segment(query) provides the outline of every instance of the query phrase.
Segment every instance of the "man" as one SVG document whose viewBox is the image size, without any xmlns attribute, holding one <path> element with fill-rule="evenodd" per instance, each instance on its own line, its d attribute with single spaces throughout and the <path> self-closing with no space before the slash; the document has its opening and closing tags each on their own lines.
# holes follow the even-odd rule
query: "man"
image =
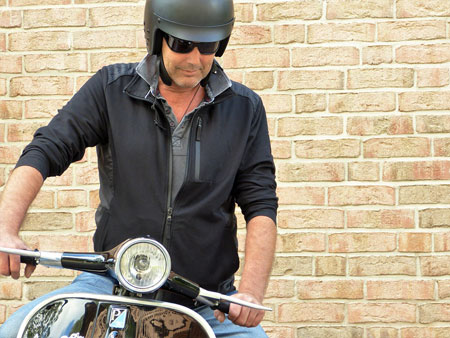
<svg viewBox="0 0 450 338">
<path fill-rule="evenodd" d="M 96 215 L 97 230 L 94 235 L 95 250 L 108 250 L 128 238 L 149 235 L 164 244 L 171 255 L 173 270 L 210 290 L 220 291 L 254 303 L 262 302 L 267 285 L 274 253 L 276 235 L 275 221 L 277 204 L 273 164 L 264 109 L 260 98 L 248 88 L 229 80 L 214 58 L 225 51 L 234 23 L 233 0 L 147 0 L 144 25 L 148 52 L 147 57 L 139 64 L 119 64 L 106 67 L 97 72 L 59 112 L 47 126 L 38 130 L 33 140 L 25 149 L 5 188 L 0 206 L 0 246 L 27 248 L 17 234 L 27 210 L 47 177 L 62 174 L 71 163 L 82 158 L 86 147 L 97 145 L 100 180 L 100 202 Z M 206 318 L 216 333 L 225 336 L 253 337 L 266 336 L 259 325 L 264 312 L 232 304 L 227 320 L 224 314 L 168 293 L 159 292 L 155 297 L 192 307 Z M 111 292 L 114 281 L 107 277 L 83 274 L 69 286 L 56 292 Z M 234 274 L 239 267 L 236 234 L 235 202 L 241 208 L 247 223 L 244 266 L 238 292 L 234 291 Z M 11 337 L 34 302 L 19 309 L 0 329 L 0 337 Z M 18 278 L 20 264 L 17 256 L 0 254 L 0 274 Z M 26 265 L 25 276 L 29 278 L 34 268 Z"/>
</svg>

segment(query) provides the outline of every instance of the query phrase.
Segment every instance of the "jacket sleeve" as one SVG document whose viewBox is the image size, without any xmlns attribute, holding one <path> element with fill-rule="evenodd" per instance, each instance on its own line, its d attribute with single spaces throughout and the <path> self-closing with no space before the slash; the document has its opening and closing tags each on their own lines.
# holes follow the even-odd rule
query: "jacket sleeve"
<svg viewBox="0 0 450 338">
<path fill-rule="evenodd" d="M 236 176 L 234 187 L 234 196 L 244 215 L 246 222 L 256 216 L 265 216 L 269 217 L 276 223 L 276 216 L 278 204 L 278 199 L 276 195 L 275 167 L 272 156 L 265 109 L 258 95 L 254 109 L 252 119 L 251 128 L 242 160 Z"/>
<path fill-rule="evenodd" d="M 71 163 L 80 160 L 83 156 L 86 148 L 106 142 L 107 138 L 106 107 L 104 91 L 105 85 L 101 69 L 87 82 L 57 114 L 48 125 L 37 130 L 31 143 L 25 147 L 16 167 L 26 165 L 31 166 L 39 170 L 44 179 L 50 176 L 61 175 Z"/>
</svg>

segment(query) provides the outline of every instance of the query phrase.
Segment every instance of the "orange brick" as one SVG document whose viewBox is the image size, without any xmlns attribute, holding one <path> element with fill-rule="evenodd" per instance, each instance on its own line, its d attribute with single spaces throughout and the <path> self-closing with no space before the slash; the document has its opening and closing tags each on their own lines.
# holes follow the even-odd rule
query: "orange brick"
<svg viewBox="0 0 450 338">
<path fill-rule="evenodd" d="M 414 210 L 400 210 L 383 209 L 379 210 L 347 210 L 347 228 L 362 228 L 385 229 L 409 229 L 414 228 L 415 224 L 414 217 Z"/>
<path fill-rule="evenodd" d="M 1 299 L 10 300 L 20 300 L 22 296 L 22 283 L 19 281 L 1 281 L 0 284 L 0 297 Z"/>
<path fill-rule="evenodd" d="M 6 95 L 7 90 L 6 83 L 6 79 L 4 79 L 0 78 L 0 95 Z"/>
<path fill-rule="evenodd" d="M 447 327 L 411 327 L 407 328 L 404 328 L 400 329 L 401 338 L 432 338 L 436 337 L 437 338 L 441 337 L 443 338 L 447 336 L 449 328 Z"/>
<path fill-rule="evenodd" d="M 93 190 L 89 191 L 89 205 L 87 205 L 91 208 L 96 208 L 98 207 L 100 203 L 99 192 L 98 190 Z"/>
<path fill-rule="evenodd" d="M 57 99 L 34 99 L 30 100 L 25 100 L 25 117 L 30 119 L 35 118 L 50 118 L 56 115 L 58 109 L 64 106 L 67 100 Z"/>
<path fill-rule="evenodd" d="M 394 303 L 382 303 L 360 304 L 348 304 L 348 319 L 349 323 L 388 323 L 405 322 L 414 323 L 416 318 L 416 307 L 414 304 Z"/>
<path fill-rule="evenodd" d="M 433 255 L 435 256 L 423 256 L 419 258 L 420 262 L 420 267 L 422 276 L 446 276 L 450 274 L 450 261 L 447 256 L 439 256 Z"/>
<path fill-rule="evenodd" d="M 380 176 L 379 171 L 380 173 L 379 164 L 374 162 L 352 162 L 348 164 L 348 181 L 378 181 Z"/>
<path fill-rule="evenodd" d="M 277 187 L 277 195 L 279 199 L 279 204 L 283 205 L 287 205 L 291 204 L 296 205 L 324 205 L 325 201 L 325 192 L 324 188 L 318 187 Z"/>
<path fill-rule="evenodd" d="M 264 329 L 266 333 L 269 337 L 278 338 L 294 338 L 296 337 L 295 333 L 295 329 L 291 327 L 272 326 L 264 325 Z"/>
<path fill-rule="evenodd" d="M 438 281 L 438 294 L 440 299 L 450 298 L 450 280 L 440 280 L 442 281 Z"/>
<path fill-rule="evenodd" d="M 450 233 L 448 232 L 445 232 L 441 233 L 435 233 L 433 234 L 434 242 L 434 251 L 437 252 L 446 252 L 450 251 Z"/>
<path fill-rule="evenodd" d="M 431 234 L 421 233 L 400 233 L 399 236 L 399 252 L 430 252 L 432 248 L 432 238 Z"/>
<path fill-rule="evenodd" d="M 329 196 L 328 199 L 330 205 L 337 205 L 341 206 L 348 205 L 395 205 L 395 189 L 387 186 L 337 186 L 335 187 L 330 187 L 328 192 Z"/>
<path fill-rule="evenodd" d="M 412 117 L 406 116 L 380 116 L 378 117 L 349 117 L 347 123 L 347 132 L 351 135 L 377 135 L 386 134 L 390 135 L 409 134 L 413 134 L 414 132 Z"/>
<path fill-rule="evenodd" d="M 399 275 L 416 276 L 416 258 L 408 256 L 380 256 L 370 255 L 372 256 L 354 257 L 350 257 L 348 262 L 349 266 L 349 276 L 384 276 Z"/>
<path fill-rule="evenodd" d="M 396 57 L 396 62 L 400 63 L 404 63 L 417 64 L 415 63 L 423 64 L 444 63 L 450 61 L 450 44 L 446 43 L 440 44 L 414 45 L 410 45 L 402 46 L 397 48 L 395 53 Z"/>
<path fill-rule="evenodd" d="M 136 47 L 136 36 L 135 31 L 131 30 L 92 30 L 88 31 L 73 31 L 73 45 L 74 49 L 87 49 L 110 48 L 132 48 Z"/>
<path fill-rule="evenodd" d="M 431 149 L 430 140 L 427 138 L 408 137 L 404 138 L 382 138 L 370 139 L 364 142 L 364 157 L 367 158 L 414 157 L 423 157 L 430 156 Z"/>
<path fill-rule="evenodd" d="M 389 162 L 384 165 L 383 176 L 383 181 L 400 181 L 423 180 L 445 180 L 450 179 L 450 161 L 426 161 L 422 162 Z"/>
<path fill-rule="evenodd" d="M 376 65 L 387 63 L 387 64 L 392 63 L 393 59 L 393 50 L 392 46 L 375 45 L 377 46 L 370 46 L 362 48 L 362 60 L 363 64 Z"/>
<path fill-rule="evenodd" d="M 57 186 L 68 186 L 72 185 L 73 181 L 73 167 L 69 167 L 61 176 L 48 177 L 45 182 L 45 186 L 50 186 L 48 187 Z"/>
<path fill-rule="evenodd" d="M 6 51 L 6 34 L 2 33 L 0 33 L 0 51 Z"/>
<path fill-rule="evenodd" d="M 290 95 L 282 94 L 260 94 L 267 113 L 286 113 L 292 111 L 292 101 Z"/>
<path fill-rule="evenodd" d="M 28 29 L 29 28 L 54 27 L 69 27 L 86 26 L 86 9 L 82 8 L 51 8 L 49 9 L 38 9 L 26 10 L 23 12 L 24 28 Z"/>
<path fill-rule="evenodd" d="M 276 297 L 277 298 L 290 298 L 294 296 L 295 294 L 295 281 L 291 280 L 286 280 L 272 279 L 269 283 L 265 297 L 268 298 Z"/>
<path fill-rule="evenodd" d="M 236 22 L 245 22 L 247 23 L 253 21 L 254 15 L 254 4 L 250 3 L 236 3 L 234 4 L 234 8 L 235 18 Z"/>
<path fill-rule="evenodd" d="M 71 78 L 67 77 L 45 76 L 40 77 L 17 77 L 11 79 L 10 88 L 12 97 L 19 96 L 51 95 L 71 95 L 73 92 L 73 82 Z"/>
<path fill-rule="evenodd" d="M 327 106 L 325 94 L 316 94 L 299 94 L 295 96 L 295 112 L 300 113 L 310 112 L 325 111 Z"/>
<path fill-rule="evenodd" d="M 146 54 L 146 52 L 113 52 L 111 53 L 104 52 L 100 53 L 94 53 L 90 54 L 90 68 L 94 71 L 100 69 L 104 66 L 117 63 L 133 63 L 141 61 Z"/>
<path fill-rule="evenodd" d="M 329 66 L 346 65 L 358 65 L 360 60 L 359 55 L 359 50 L 354 47 L 309 47 L 305 48 L 294 48 L 292 51 L 292 65 L 296 67 L 321 66 L 331 65 Z"/>
<path fill-rule="evenodd" d="M 22 151 L 22 147 L 12 146 L 8 146 L 10 145 L 6 146 L 0 146 L 0 162 L 3 164 L 15 164 L 19 158 L 20 155 Z"/>
<path fill-rule="evenodd" d="M 88 232 L 92 231 L 96 229 L 95 216 L 95 211 L 86 211 L 84 212 L 80 212 L 76 214 L 75 226 L 77 231 L 82 232 Z"/>
<path fill-rule="evenodd" d="M 428 68 L 424 69 L 417 69 L 417 87 L 443 87 L 449 85 L 450 81 L 449 68 Z"/>
<path fill-rule="evenodd" d="M 229 48 L 223 57 L 223 67 L 228 69 L 262 67 L 266 68 L 275 67 L 289 67 L 289 50 L 284 48 L 278 48 L 265 47 L 263 48 L 253 48 L 237 49 Z"/>
<path fill-rule="evenodd" d="M 22 24 L 22 16 L 20 11 L 16 10 L 4 10 L 0 12 L 0 27 L 5 28 L 9 28 L 20 27 Z"/>
<path fill-rule="evenodd" d="M 21 73 L 22 71 L 22 58 L 21 56 L 11 55 L 3 55 L 5 56 L 0 55 L 0 72 L 3 73 Z"/>
<path fill-rule="evenodd" d="M 414 70 L 406 68 L 375 68 L 371 69 L 350 69 L 348 72 L 348 89 L 375 88 L 392 87 L 409 88 L 413 86 L 414 82 Z"/>
<path fill-rule="evenodd" d="M 283 252 L 321 252 L 325 250 L 326 246 L 325 235 L 316 233 L 294 233 L 290 234 L 281 235 L 281 244 L 279 250 Z"/>
<path fill-rule="evenodd" d="M 275 159 L 286 159 L 291 158 L 292 154 L 292 149 L 291 151 L 292 146 L 290 141 L 280 141 L 276 140 L 271 142 L 272 153 Z"/>
<path fill-rule="evenodd" d="M 419 323 L 426 324 L 436 322 L 450 322 L 450 304 L 440 303 L 427 303 L 419 306 Z"/>
<path fill-rule="evenodd" d="M 280 210 L 278 214 L 278 226 L 282 229 L 306 229 L 308 228 L 313 229 L 344 228 L 344 213 L 342 210 L 332 209 L 304 209 L 300 210 Z"/>
<path fill-rule="evenodd" d="M 28 72 L 39 72 L 51 70 L 54 70 L 70 72 L 88 72 L 88 58 L 87 54 L 81 54 L 53 54 L 49 55 L 35 54 L 25 56 L 25 70 Z"/>
<path fill-rule="evenodd" d="M 362 2 L 358 0 L 348 0 L 344 1 L 338 0 L 327 0 L 327 11 L 326 15 L 327 19 L 338 19 L 361 18 L 393 18 L 393 6 L 391 1 L 387 0 L 370 0 Z"/>
<path fill-rule="evenodd" d="M 339 280 L 322 281 L 297 281 L 296 283 L 298 291 L 298 299 L 360 299 L 364 297 L 363 290 L 364 286 L 363 281 Z"/>
<path fill-rule="evenodd" d="M 272 71 L 251 71 L 245 74 L 245 84 L 249 87 L 254 90 L 259 90 L 271 88 L 274 86 L 274 75 Z"/>
<path fill-rule="evenodd" d="M 316 276 L 328 276 L 332 275 L 337 276 L 346 276 L 346 261 L 345 257 L 333 255 L 334 256 L 318 256 L 314 259 L 316 260 L 315 265 L 316 270 L 315 273 Z"/>
<path fill-rule="evenodd" d="M 12 6 L 28 6 L 39 5 L 43 6 L 48 5 L 66 5 L 71 4 L 71 0 L 9 0 L 9 5 Z"/>
<path fill-rule="evenodd" d="M 302 19 L 306 20 L 319 19 L 322 15 L 322 5 L 320 2 L 313 0 L 305 0 L 301 1 L 295 0 L 294 1 L 284 2 L 268 3 L 256 4 L 257 16 L 257 20 L 264 21 L 276 21 L 288 19 Z"/>
<path fill-rule="evenodd" d="M 315 303 L 310 302 L 306 303 L 284 303 L 278 306 L 279 322 L 284 323 L 291 322 L 295 323 L 296 322 L 343 322 L 345 318 L 345 305 L 338 303 Z"/>
<path fill-rule="evenodd" d="M 70 33 L 66 32 L 50 31 L 42 31 L 38 32 L 18 32 L 9 34 L 9 51 L 55 51 L 68 50 L 71 48 L 70 43 Z"/>
<path fill-rule="evenodd" d="M 22 102 L 20 101 L 6 100 L 0 100 L 0 117 L 2 120 L 7 119 L 21 119 L 22 117 Z"/>
<path fill-rule="evenodd" d="M 338 117 L 322 117 L 308 118 L 286 117 L 278 120 L 278 128 L 277 132 L 278 136 L 285 137 L 300 135 L 338 135 L 342 133 L 343 129 L 343 120 Z"/>
<path fill-rule="evenodd" d="M 272 276 L 286 276 L 290 275 L 299 276 L 312 276 L 312 257 L 292 256 L 277 256 L 275 258 L 272 270 Z"/>
<path fill-rule="evenodd" d="M 344 338 L 359 337 L 363 337 L 364 333 L 364 329 L 360 327 L 348 326 L 342 326 L 338 327 L 334 326 L 331 327 L 327 326 L 302 326 L 297 329 L 298 337 L 336 338 Z"/>
<path fill-rule="evenodd" d="M 6 306 L 4 305 L 0 305 L 0 323 L 4 323 L 4 322 L 6 319 Z"/>
<path fill-rule="evenodd" d="M 282 25 L 274 25 L 274 42 L 278 44 L 301 43 L 305 42 L 305 25 L 299 24 L 286 24 Z"/>
<path fill-rule="evenodd" d="M 362 92 L 364 93 L 346 93 L 330 94 L 329 99 L 329 109 L 331 113 L 352 112 L 374 112 L 379 111 L 386 112 L 395 110 L 396 104 L 395 94 L 390 92 L 376 93 Z"/>
<path fill-rule="evenodd" d="M 398 338 L 398 331 L 396 328 L 382 327 L 369 327 L 371 328 L 367 328 L 367 337 L 370 338 Z"/>
<path fill-rule="evenodd" d="M 450 110 L 450 91 L 444 91 L 440 92 L 436 91 L 428 91 L 426 92 L 407 92 L 399 94 L 399 110 L 407 112 L 412 111 L 435 110 Z"/>
<path fill-rule="evenodd" d="M 279 73 L 278 90 L 312 89 L 344 89 L 344 73 L 337 70 L 295 70 L 293 71 L 280 71 Z"/>
<path fill-rule="evenodd" d="M 345 165 L 342 163 L 305 163 L 281 163 L 278 167 L 278 179 L 282 182 L 339 182 L 345 180 Z"/>
<path fill-rule="evenodd" d="M 382 22 L 378 23 L 378 41 L 386 41 L 390 42 L 395 41 L 420 40 L 442 39 L 446 37 L 446 25 L 445 21 L 438 21 L 435 20 L 431 21 L 402 21 Z"/>
<path fill-rule="evenodd" d="M 396 248 L 396 235 L 391 233 L 340 233 L 338 234 L 333 234 L 329 235 L 329 252 L 345 253 L 356 252 L 385 252 L 394 251 Z"/>
<path fill-rule="evenodd" d="M 418 185 L 416 186 L 404 186 L 400 187 L 399 196 L 399 204 L 431 204 L 450 203 L 450 185 Z"/>
<path fill-rule="evenodd" d="M 447 157 L 450 156 L 450 139 L 448 138 L 438 138 L 436 139 L 435 139 L 433 144 L 434 148 L 434 152 L 435 156 L 443 156 Z"/>
<path fill-rule="evenodd" d="M 54 192 L 41 189 L 37 196 L 34 200 L 31 205 L 31 208 L 48 209 L 53 209 L 54 207 Z"/>
<path fill-rule="evenodd" d="M 96 7 L 89 9 L 89 27 L 103 27 L 110 26 L 114 27 L 122 25 L 134 25 L 141 26 L 143 21 L 144 6 L 132 5 L 134 6 Z"/>
<path fill-rule="evenodd" d="M 332 23 L 326 24 L 312 24 L 308 26 L 307 39 L 308 43 L 314 44 L 314 43 L 337 42 L 351 41 L 370 42 L 375 41 L 375 33 L 376 27 L 374 24 L 366 23 L 340 23 L 338 24 Z"/>
<path fill-rule="evenodd" d="M 450 16 L 450 5 L 447 1 L 433 0 L 400 0 L 396 2 L 397 10 L 397 17 L 400 18 L 424 17 L 437 16 L 441 16 L 445 17 Z"/>
<path fill-rule="evenodd" d="M 419 225 L 421 228 L 450 227 L 450 209 L 446 208 L 430 208 L 428 209 L 424 209 L 419 211 Z"/>
<path fill-rule="evenodd" d="M 32 235 L 23 235 L 24 240 L 28 246 L 34 248 L 38 248 L 45 251 L 70 252 L 70 251 L 77 252 L 87 252 L 89 248 L 92 239 L 90 236 L 74 235 L 57 235 L 53 234 L 45 235 L 38 235 L 34 234 Z"/>
<path fill-rule="evenodd" d="M 46 124 L 41 122 L 33 123 L 25 123 L 21 123 L 9 124 L 7 127 L 7 142 L 18 142 L 31 141 L 36 130 Z"/>
<path fill-rule="evenodd" d="M 307 158 L 311 159 L 316 158 L 352 158 L 360 156 L 360 141 L 355 139 L 338 139 L 336 140 L 302 140 L 294 142 L 295 149 L 295 153 L 298 158 Z"/>
<path fill-rule="evenodd" d="M 87 206 L 86 192 L 83 190 L 66 190 L 64 191 L 58 191 L 57 196 L 57 203 L 58 207 L 72 207 Z"/>
<path fill-rule="evenodd" d="M 72 214 L 64 212 L 33 212 L 27 214 L 24 222 L 22 230 L 27 231 L 49 231 L 69 229 L 73 228 Z"/>
<path fill-rule="evenodd" d="M 230 45 L 260 44 L 263 44 L 272 42 L 272 34 L 270 26 L 254 25 L 236 25 L 233 30 L 230 41 Z"/>
<path fill-rule="evenodd" d="M 417 131 L 423 133 L 446 133 L 450 132 L 450 117 L 445 115 L 421 115 L 416 117 L 417 123 Z"/>
</svg>

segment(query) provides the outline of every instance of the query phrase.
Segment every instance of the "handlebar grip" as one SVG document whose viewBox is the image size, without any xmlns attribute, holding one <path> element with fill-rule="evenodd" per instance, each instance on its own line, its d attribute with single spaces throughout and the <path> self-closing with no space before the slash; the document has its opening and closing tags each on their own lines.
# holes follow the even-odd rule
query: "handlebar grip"
<svg viewBox="0 0 450 338">
<path fill-rule="evenodd" d="M 36 258 L 32 257 L 24 256 L 20 256 L 20 262 L 23 263 L 31 265 L 36 266 L 37 264 Z"/>
<path fill-rule="evenodd" d="M 226 314 L 230 313 L 229 312 L 230 306 L 230 302 L 226 301 L 221 301 L 218 306 L 211 307 L 215 310 L 216 309 Z"/>
</svg>

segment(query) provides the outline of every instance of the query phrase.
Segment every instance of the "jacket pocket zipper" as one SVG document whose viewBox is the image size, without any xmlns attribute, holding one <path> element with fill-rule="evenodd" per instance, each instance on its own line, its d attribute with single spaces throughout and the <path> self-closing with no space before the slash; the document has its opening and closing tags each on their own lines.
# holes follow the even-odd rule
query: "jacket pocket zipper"
<svg viewBox="0 0 450 338">
<path fill-rule="evenodd" d="M 195 181 L 199 181 L 200 180 L 200 176 L 201 150 L 201 138 L 202 120 L 200 116 L 197 121 L 196 135 L 195 140 L 195 164 L 194 175 Z"/>
</svg>

